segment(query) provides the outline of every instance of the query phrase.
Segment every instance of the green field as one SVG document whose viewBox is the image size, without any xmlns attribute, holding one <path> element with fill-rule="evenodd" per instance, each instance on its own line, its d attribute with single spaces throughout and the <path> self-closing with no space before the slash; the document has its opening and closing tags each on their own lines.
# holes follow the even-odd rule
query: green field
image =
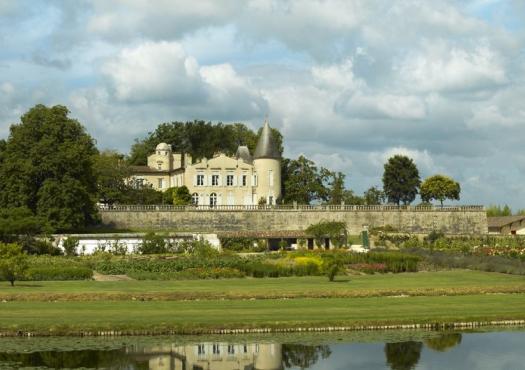
<svg viewBox="0 0 525 370">
<path fill-rule="evenodd" d="M 0 285 L 0 299 L 11 300 L 83 300 L 88 301 L 105 299 L 122 300 L 138 299 L 142 298 L 164 300 L 205 299 L 290 298 L 341 297 L 363 297 L 393 295 L 446 295 L 492 293 L 525 293 L 525 276 L 463 270 L 393 274 L 364 275 L 348 277 L 338 277 L 336 282 L 328 282 L 327 278 L 311 276 L 306 277 L 225 279 L 213 280 L 151 281 L 66 281 L 18 282 L 14 288 L 5 283 Z"/>
<path fill-rule="evenodd" d="M 457 270 L 450 271 L 340 277 L 338 282 L 329 283 L 325 277 L 305 277 L 248 279 L 173 281 L 127 281 L 109 282 L 87 281 L 53 282 L 21 282 L 13 288 L 4 283 L 0 284 L 0 332 L 30 331 L 39 334 L 75 334 L 80 331 L 119 330 L 127 331 L 140 330 L 162 333 L 172 330 L 178 332 L 204 332 L 219 328 L 233 328 L 341 326 L 388 324 L 481 321 L 525 319 L 525 277 L 505 274 Z"/>
<path fill-rule="evenodd" d="M 274 300 L 248 300 L 226 301 L 222 300 L 196 301 L 153 301 L 149 302 L 131 301 L 67 302 L 12 302 L 0 304 L 0 329 L 5 332 L 30 331 L 40 334 L 74 334 L 80 331 L 115 330 L 146 330 L 156 333 L 165 333 L 169 330 L 191 333 L 221 328 L 267 328 L 334 326 L 441 322 L 480 321 L 525 318 L 525 294 L 508 295 L 488 295 L 392 298 L 388 297 L 364 298 L 333 298 Z"/>
</svg>

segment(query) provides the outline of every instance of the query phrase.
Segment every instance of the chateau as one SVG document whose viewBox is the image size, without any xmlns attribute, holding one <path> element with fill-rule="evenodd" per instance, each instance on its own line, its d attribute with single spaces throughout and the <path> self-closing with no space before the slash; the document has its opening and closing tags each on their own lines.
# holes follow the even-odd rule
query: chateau
<svg viewBox="0 0 525 370">
<path fill-rule="evenodd" d="M 154 153 L 148 156 L 147 166 L 133 166 L 133 179 L 143 184 L 149 184 L 156 190 L 164 191 L 171 187 L 186 186 L 190 192 L 193 204 L 205 206 L 228 205 L 256 205 L 262 202 L 269 204 L 276 204 L 276 200 L 281 197 L 281 157 L 276 143 L 272 136 L 269 124 L 265 122 L 253 156 L 247 146 L 239 146 L 234 157 L 219 153 L 212 158 L 204 158 L 193 163 L 191 155 L 187 153 L 173 153 L 170 145 L 165 143 L 158 144 Z"/>
</svg>

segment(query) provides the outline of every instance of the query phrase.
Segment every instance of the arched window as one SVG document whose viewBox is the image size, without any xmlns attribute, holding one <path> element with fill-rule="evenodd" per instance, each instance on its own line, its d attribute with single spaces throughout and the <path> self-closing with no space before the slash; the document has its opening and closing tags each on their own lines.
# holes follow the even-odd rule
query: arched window
<svg viewBox="0 0 525 370">
<path fill-rule="evenodd" d="M 210 207 L 213 207 L 217 205 L 217 194 L 215 193 L 211 193 L 210 196 Z"/>
<path fill-rule="evenodd" d="M 197 193 L 193 193 L 192 196 L 192 204 L 197 205 L 198 205 L 199 199 L 199 195 Z"/>
</svg>

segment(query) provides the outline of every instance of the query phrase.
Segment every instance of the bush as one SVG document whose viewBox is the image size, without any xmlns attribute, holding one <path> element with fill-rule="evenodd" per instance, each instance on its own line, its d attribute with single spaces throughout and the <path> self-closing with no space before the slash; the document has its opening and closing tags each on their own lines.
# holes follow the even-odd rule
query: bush
<svg viewBox="0 0 525 370">
<path fill-rule="evenodd" d="M 141 245 L 138 248 L 138 252 L 142 254 L 162 254 L 168 252 L 166 240 L 163 237 L 152 232 L 149 232 L 143 237 Z"/>
<path fill-rule="evenodd" d="M 27 270 L 25 279 L 33 281 L 66 280 L 85 280 L 92 279 L 93 274 L 92 270 L 86 267 L 32 267 Z"/>
<path fill-rule="evenodd" d="M 79 239 L 74 237 L 67 237 L 63 242 L 63 248 L 66 255 L 67 256 L 76 256 L 78 253 Z"/>
</svg>

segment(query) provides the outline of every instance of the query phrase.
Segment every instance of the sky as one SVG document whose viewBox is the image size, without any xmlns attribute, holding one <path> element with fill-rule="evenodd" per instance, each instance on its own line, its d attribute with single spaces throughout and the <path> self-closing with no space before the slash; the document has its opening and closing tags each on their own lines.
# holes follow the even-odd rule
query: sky
<svg viewBox="0 0 525 370">
<path fill-rule="evenodd" d="M 267 114 L 271 126 L 280 130 L 285 140 L 285 157 L 294 158 L 302 154 L 323 166 L 346 173 L 346 185 L 359 194 L 371 186 L 380 186 L 384 162 L 395 153 L 413 157 L 423 179 L 437 173 L 453 177 L 462 185 L 461 204 L 510 204 L 514 209 L 525 208 L 525 0 L 323 0 L 197 0 L 80 0 L 74 1 L 0 0 L 0 138 L 8 138 L 10 125 L 19 121 L 21 115 L 36 104 L 65 105 L 96 140 L 99 149 L 115 149 L 127 154 L 135 138 L 143 138 L 161 122 L 199 119 L 215 122 L 242 122 L 257 130 Z"/>
</svg>

